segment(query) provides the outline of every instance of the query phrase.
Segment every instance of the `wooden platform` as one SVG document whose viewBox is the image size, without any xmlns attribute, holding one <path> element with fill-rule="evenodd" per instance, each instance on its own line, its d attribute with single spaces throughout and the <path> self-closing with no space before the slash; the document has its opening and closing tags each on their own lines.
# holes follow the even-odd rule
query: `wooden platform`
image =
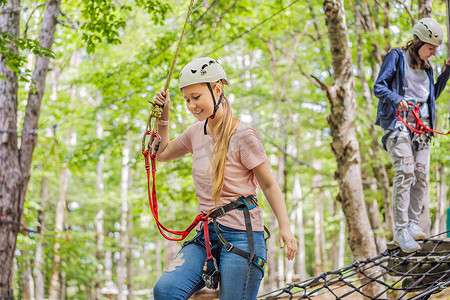
<svg viewBox="0 0 450 300">
<path fill-rule="evenodd" d="M 428 239 L 424 241 L 419 241 L 417 242 L 421 245 L 422 249 L 419 251 L 414 252 L 414 256 L 425 256 L 430 254 L 430 252 L 447 252 L 447 255 L 450 251 L 450 238 L 443 238 L 441 239 Z M 387 249 L 393 250 L 391 249 L 400 248 L 392 241 L 391 241 L 387 243 Z M 407 256 L 411 254 L 412 253 L 406 253 L 402 252 L 397 255 L 402 256 Z"/>
<path fill-rule="evenodd" d="M 426 274 L 426 279 L 422 278 L 421 283 L 424 284 L 428 284 L 438 280 L 442 281 L 444 279 L 450 278 L 450 274 L 447 274 L 450 269 L 450 238 L 446 238 L 441 240 L 427 240 L 418 243 L 423 247 L 420 251 L 409 253 L 399 252 L 397 257 L 390 258 L 388 261 L 388 268 L 393 269 L 388 273 L 392 276 L 408 276 L 402 281 L 402 286 L 406 287 L 410 286 L 424 274 Z M 395 249 L 399 247 L 392 242 L 388 243 L 388 249 Z"/>
</svg>

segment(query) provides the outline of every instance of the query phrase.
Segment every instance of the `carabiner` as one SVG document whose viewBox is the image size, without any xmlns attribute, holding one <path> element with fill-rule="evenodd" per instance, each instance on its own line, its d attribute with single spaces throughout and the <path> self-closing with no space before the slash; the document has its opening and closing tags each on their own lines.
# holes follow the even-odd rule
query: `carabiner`
<svg viewBox="0 0 450 300">
<path fill-rule="evenodd" d="M 408 110 L 412 110 L 417 104 L 417 100 L 415 99 L 408 99 L 410 100 L 406 100 L 407 104 L 409 104 L 409 102 L 414 102 L 414 104 L 412 106 L 408 105 Z"/>
</svg>

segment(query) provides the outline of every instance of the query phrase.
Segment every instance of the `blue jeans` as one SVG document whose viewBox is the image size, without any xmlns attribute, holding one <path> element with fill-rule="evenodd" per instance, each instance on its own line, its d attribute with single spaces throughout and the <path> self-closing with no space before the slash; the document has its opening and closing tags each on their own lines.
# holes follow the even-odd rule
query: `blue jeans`
<svg viewBox="0 0 450 300">
<path fill-rule="evenodd" d="M 177 299 L 187 299 L 205 286 L 202 276 L 202 269 L 205 263 L 206 255 L 204 250 L 194 243 L 190 243 L 181 249 L 175 258 L 169 264 L 153 289 L 154 299 L 158 300 Z M 220 254 L 220 263 L 219 267 L 220 273 L 220 300 L 256 299 L 263 273 L 254 263 L 248 263 L 247 259 L 240 256 L 232 252 L 227 252 L 223 247 Z M 238 230 L 219 225 L 221 231 L 225 239 L 237 247 L 245 251 L 249 251 L 246 231 Z M 267 251 L 263 231 L 253 231 L 255 247 L 255 254 L 267 260 Z M 212 224 L 210 224 L 209 229 L 212 254 L 214 254 L 217 248 L 219 241 Z M 208 273 L 214 270 L 213 261 L 208 262 Z M 203 236 L 197 240 L 204 246 L 205 242 Z M 198 232 L 197 236 L 202 233 Z"/>
</svg>

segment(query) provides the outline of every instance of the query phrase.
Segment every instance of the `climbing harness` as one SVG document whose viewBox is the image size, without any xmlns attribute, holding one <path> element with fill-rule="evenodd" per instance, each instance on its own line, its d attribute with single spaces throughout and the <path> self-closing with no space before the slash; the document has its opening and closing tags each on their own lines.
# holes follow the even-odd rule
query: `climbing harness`
<svg viewBox="0 0 450 300">
<path fill-rule="evenodd" d="M 448 135 L 450 134 L 450 130 L 446 133 L 440 132 L 427 127 L 421 120 L 419 116 L 419 106 L 416 100 L 415 99 L 411 99 L 406 101 L 409 105 L 412 101 L 414 104 L 409 106 L 408 110 L 409 109 L 415 118 L 416 128 L 414 128 L 407 123 L 400 115 L 400 111 L 397 111 L 396 115 L 399 120 L 404 124 L 405 124 L 407 128 L 411 130 L 411 131 L 420 135 L 426 132 L 436 133 L 437 134 L 444 135 Z"/>
<path fill-rule="evenodd" d="M 267 261 L 262 257 L 255 254 L 255 250 L 252 226 L 250 216 L 250 210 L 258 206 L 256 197 L 252 196 L 240 197 L 236 200 L 224 206 L 218 208 L 206 214 L 210 218 L 213 220 L 214 229 L 219 240 L 216 251 L 216 257 L 212 256 L 211 246 L 209 238 L 209 229 L 207 221 L 203 223 L 203 231 L 192 239 L 183 243 L 182 246 L 183 247 L 189 244 L 194 243 L 205 251 L 207 256 L 205 262 L 202 272 L 202 278 L 205 282 L 206 287 L 212 289 L 216 289 L 220 278 L 219 266 L 220 262 L 220 255 L 222 247 L 228 252 L 232 252 L 246 259 L 247 259 L 248 264 L 253 264 L 259 268 L 264 276 Z M 237 209 L 243 211 L 249 248 L 249 252 L 243 250 L 235 246 L 226 239 L 220 229 L 217 218 L 224 216 L 225 214 L 234 209 Z M 211 274 L 208 274 L 207 269 L 207 265 L 209 261 L 213 261 L 214 268 Z M 266 227 L 263 228 L 267 234 L 266 240 L 270 237 L 270 233 Z M 205 246 L 198 240 L 203 236 L 205 241 Z"/>
<path fill-rule="evenodd" d="M 401 116 L 399 111 L 396 112 L 396 115 L 399 121 L 401 121 L 411 132 L 411 134 L 417 134 L 415 138 L 417 144 L 426 144 L 426 143 L 430 137 L 428 134 L 427 140 L 423 141 L 423 133 L 427 134 L 434 133 L 442 135 L 450 135 L 450 130 L 446 133 L 440 132 L 432 129 L 426 126 L 420 118 L 419 113 L 419 108 L 420 104 L 414 99 L 406 100 L 408 105 L 408 109 L 412 114 L 414 118 L 415 128 L 409 124 L 413 122 L 405 121 Z M 394 141 L 396 142 L 401 131 L 405 129 L 404 127 L 397 127 L 382 136 L 381 140 L 382 140 L 383 149 L 387 151 L 387 148 L 386 144 L 388 139 L 391 135 L 395 133 Z M 421 146 L 417 145 L 417 149 Z"/>
</svg>

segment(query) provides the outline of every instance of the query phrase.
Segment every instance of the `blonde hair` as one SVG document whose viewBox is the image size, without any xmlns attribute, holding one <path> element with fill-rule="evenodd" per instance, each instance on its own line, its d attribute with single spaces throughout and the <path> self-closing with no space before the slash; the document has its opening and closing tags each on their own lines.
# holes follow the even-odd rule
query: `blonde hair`
<svg viewBox="0 0 450 300">
<path fill-rule="evenodd" d="M 404 51 L 408 51 L 409 54 L 411 58 L 410 64 L 409 64 L 411 68 L 418 70 L 424 70 L 430 68 L 430 64 L 428 62 L 421 59 L 418 53 L 419 50 L 425 43 L 420 40 L 417 36 L 414 36 L 413 40 L 411 40 L 407 43 L 406 47 L 403 48 Z"/>
<path fill-rule="evenodd" d="M 230 140 L 240 121 L 233 116 L 232 110 L 228 100 L 224 95 L 221 105 L 223 109 L 223 117 L 219 120 L 212 133 L 213 141 L 212 153 L 214 154 L 213 171 L 213 187 L 212 200 L 216 206 L 220 206 L 220 196 L 222 192 L 224 183 L 225 168 Z M 212 88 L 214 88 L 216 84 L 222 84 L 221 83 L 212 84 Z"/>
</svg>

